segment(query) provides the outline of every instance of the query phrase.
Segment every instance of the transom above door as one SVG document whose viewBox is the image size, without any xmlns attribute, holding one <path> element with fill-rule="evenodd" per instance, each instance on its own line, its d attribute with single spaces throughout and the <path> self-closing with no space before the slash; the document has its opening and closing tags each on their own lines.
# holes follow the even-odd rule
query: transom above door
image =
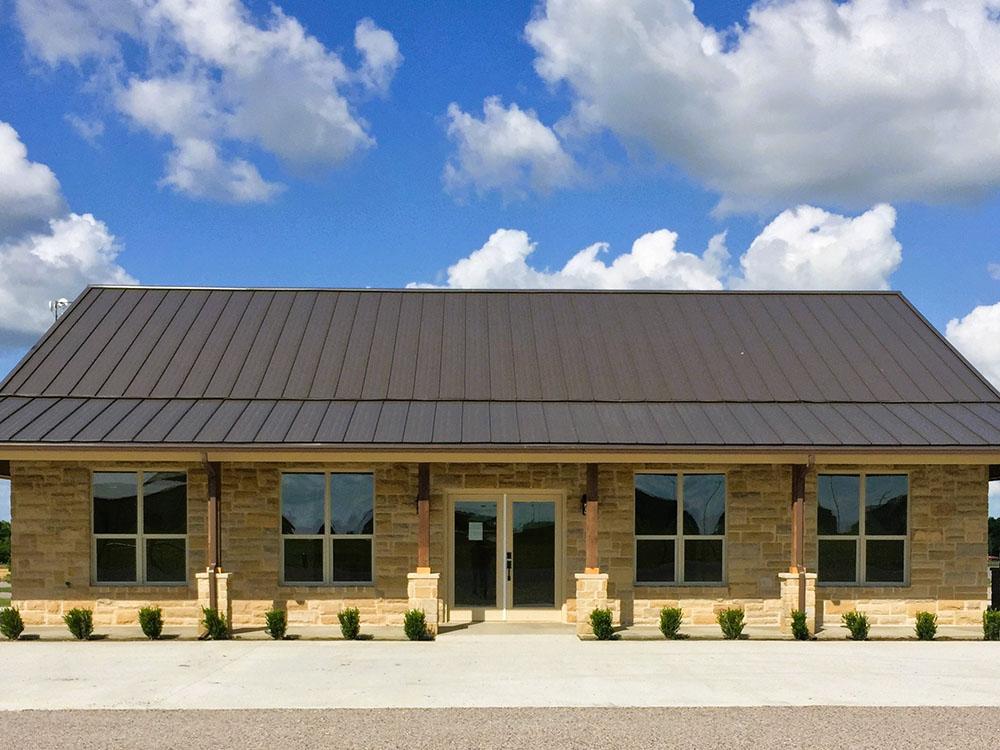
<svg viewBox="0 0 1000 750">
<path fill-rule="evenodd" d="M 558 619 L 561 613 L 561 564 L 562 548 L 561 513 L 562 497 L 556 493 L 518 492 L 499 493 L 466 492 L 451 494 L 449 505 L 450 612 L 452 620 L 521 620 Z"/>
</svg>

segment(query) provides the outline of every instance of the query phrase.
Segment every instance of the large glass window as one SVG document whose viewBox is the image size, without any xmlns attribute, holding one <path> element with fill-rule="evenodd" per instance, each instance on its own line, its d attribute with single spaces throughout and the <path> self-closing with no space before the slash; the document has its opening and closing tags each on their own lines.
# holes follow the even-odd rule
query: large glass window
<svg viewBox="0 0 1000 750">
<path fill-rule="evenodd" d="M 285 473 L 281 477 L 282 581 L 291 584 L 369 584 L 373 582 L 374 488 L 373 475 L 369 473 Z"/>
<path fill-rule="evenodd" d="M 721 584 L 724 578 L 726 478 L 721 474 L 638 474 L 635 478 L 635 581 L 640 584 L 695 583 Z"/>
<path fill-rule="evenodd" d="M 818 582 L 829 584 L 903 584 L 907 581 L 908 477 L 901 474 L 871 474 L 849 475 L 820 474 L 817 481 L 818 501 Z"/>
<path fill-rule="evenodd" d="M 185 472 L 94 472 L 92 479 L 93 517 L 93 579 L 95 583 L 132 584 L 184 584 L 187 579 L 187 485 Z"/>
</svg>

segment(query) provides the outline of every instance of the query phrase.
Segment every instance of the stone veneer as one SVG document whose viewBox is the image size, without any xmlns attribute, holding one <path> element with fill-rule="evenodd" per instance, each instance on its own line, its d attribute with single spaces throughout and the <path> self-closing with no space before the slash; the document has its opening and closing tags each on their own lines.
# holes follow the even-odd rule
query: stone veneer
<svg viewBox="0 0 1000 750">
<path fill-rule="evenodd" d="M 263 613 L 272 606 L 287 607 L 290 624 L 337 624 L 336 614 L 347 605 L 359 607 L 364 624 L 400 624 L 410 601 L 407 575 L 416 570 L 417 516 L 414 501 L 417 489 L 417 464 L 229 464 L 222 470 L 222 557 L 234 627 L 263 625 Z M 600 511 L 599 558 L 601 573 L 608 573 L 607 600 L 619 623 L 656 623 L 661 606 L 681 606 L 688 624 L 714 624 L 717 610 L 734 605 L 745 608 L 748 624 L 784 624 L 779 574 L 787 570 L 790 553 L 791 469 L 785 465 L 660 465 L 602 464 L 599 469 Z M 82 463 L 12 462 L 13 593 L 27 624 L 60 624 L 62 613 L 74 606 L 92 607 L 97 625 L 135 623 L 138 608 L 152 602 L 162 607 L 168 625 L 193 624 L 201 616 L 195 575 L 205 569 L 207 483 L 201 464 L 170 466 L 189 470 L 189 586 L 91 586 L 90 467 Z M 917 466 L 909 467 L 865 467 L 867 471 L 909 471 L 911 584 L 906 587 L 816 587 L 817 619 L 839 619 L 839 612 L 855 607 L 865 610 L 876 624 L 911 622 L 920 608 L 936 612 L 942 624 L 978 623 L 986 604 L 987 574 L 985 569 L 987 477 L 983 466 Z M 375 472 L 375 585 L 343 587 L 280 585 L 279 483 L 281 470 L 326 470 Z M 727 582 L 720 586 L 636 586 L 633 581 L 633 474 L 640 470 L 725 472 L 727 476 Z M 431 570 L 440 574 L 438 619 L 446 622 L 448 589 L 446 492 L 465 489 L 548 490 L 563 493 L 563 551 L 560 607 L 563 620 L 576 622 L 576 575 L 584 569 L 584 523 L 579 499 L 585 488 L 585 466 L 576 464 L 443 463 L 431 465 Z M 807 480 L 806 564 L 815 571 L 815 472 Z M 150 469 L 149 464 L 117 463 L 93 468 Z"/>
</svg>

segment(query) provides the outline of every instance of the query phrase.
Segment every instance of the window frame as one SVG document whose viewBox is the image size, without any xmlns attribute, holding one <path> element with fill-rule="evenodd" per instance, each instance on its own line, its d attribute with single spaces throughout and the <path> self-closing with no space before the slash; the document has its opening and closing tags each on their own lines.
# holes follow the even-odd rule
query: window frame
<svg viewBox="0 0 1000 750">
<path fill-rule="evenodd" d="M 823 471 L 816 472 L 816 558 L 817 586 L 840 587 L 863 587 L 896 588 L 910 586 L 910 544 L 911 522 L 912 488 L 910 471 L 879 470 L 873 471 Z M 907 497 L 906 510 L 906 535 L 866 534 L 866 478 L 870 476 L 902 476 L 906 478 Z M 857 535 L 846 534 L 836 535 L 818 533 L 818 517 L 820 508 L 819 499 L 819 480 L 821 476 L 850 476 L 859 478 L 859 526 Z M 903 541 L 903 579 L 899 581 L 868 581 L 866 576 L 867 548 L 867 541 Z M 854 581 L 824 581 L 819 578 L 819 559 L 821 542 L 827 540 L 855 541 L 855 564 L 856 576 Z"/>
<path fill-rule="evenodd" d="M 726 537 L 727 533 L 707 535 L 686 535 L 683 528 L 684 500 L 684 476 L 721 476 L 723 480 L 723 510 L 724 516 L 728 511 L 728 471 L 717 471 L 705 470 L 693 471 L 645 470 L 633 473 L 632 525 L 633 533 L 633 584 L 637 587 L 667 587 L 672 586 L 695 587 L 724 587 L 728 585 L 727 544 Z M 636 512 L 635 493 L 636 477 L 644 475 L 673 475 L 677 477 L 677 510 L 676 533 L 659 535 L 645 534 L 640 535 L 635 533 L 635 516 Z M 684 554 L 684 542 L 689 539 L 722 541 L 722 575 L 719 581 L 687 581 L 685 577 Z M 638 549 L 639 541 L 674 541 L 674 566 L 675 576 L 673 581 L 647 581 L 638 579 Z M 728 533 L 728 517 L 725 524 Z"/>
<path fill-rule="evenodd" d="M 280 476 L 299 474 L 321 474 L 324 478 L 324 534 L 285 534 L 282 529 L 283 513 L 281 491 L 281 481 L 279 476 L 278 529 L 280 542 L 279 563 L 279 585 L 287 587 L 374 587 L 376 578 L 375 555 L 377 480 L 374 470 L 330 470 L 303 469 L 299 470 L 281 470 Z M 339 474 L 347 474 L 352 475 L 367 474 L 372 477 L 372 534 L 332 534 L 332 517 L 331 476 Z M 336 539 L 370 539 L 371 567 L 371 578 L 367 581 L 338 581 L 333 579 L 333 546 Z M 323 559 L 322 567 L 323 581 L 305 581 L 285 580 L 285 543 L 288 539 L 311 540 L 321 540 Z"/>
<path fill-rule="evenodd" d="M 189 530 L 182 534 L 144 533 L 144 474 L 171 473 L 183 474 L 185 483 L 185 528 L 189 529 L 190 476 L 187 468 L 172 467 L 142 468 L 134 469 L 130 468 L 110 467 L 90 469 L 89 478 L 90 508 L 91 564 L 91 585 L 102 587 L 180 587 L 190 585 L 190 555 Z M 131 534 L 115 533 L 96 533 L 94 529 L 95 503 L 94 479 L 95 474 L 135 474 L 137 483 L 136 496 L 136 532 Z M 134 540 L 136 545 L 136 577 L 134 581 L 100 581 L 97 576 L 97 554 L 98 540 Z M 185 545 L 184 558 L 184 579 L 175 581 L 148 581 L 146 575 L 146 540 L 169 540 L 182 539 Z"/>
</svg>

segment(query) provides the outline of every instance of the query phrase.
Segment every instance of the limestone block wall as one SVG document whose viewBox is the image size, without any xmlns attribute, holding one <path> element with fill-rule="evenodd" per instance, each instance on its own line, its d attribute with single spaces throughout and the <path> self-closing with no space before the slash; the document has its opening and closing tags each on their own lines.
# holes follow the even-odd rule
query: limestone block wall
<svg viewBox="0 0 1000 750">
<path fill-rule="evenodd" d="M 988 602 L 987 542 L 988 474 L 986 466 L 837 466 L 835 470 L 874 473 L 909 473 L 909 550 L 910 578 L 908 586 L 817 586 L 818 624 L 839 625 L 841 613 L 855 609 L 864 611 L 874 624 L 891 625 L 912 624 L 919 610 L 937 613 L 939 624 L 958 625 L 980 623 Z M 806 483 L 807 508 L 805 546 L 806 564 L 812 570 L 816 570 L 817 550 L 815 499 L 817 474 L 834 468 L 818 466 L 815 472 L 809 472 Z"/>
<path fill-rule="evenodd" d="M 791 468 L 786 465 L 698 465 L 606 464 L 599 469 L 600 504 L 599 559 L 601 570 L 609 573 L 609 606 L 619 612 L 622 625 L 658 623 L 660 609 L 667 606 L 683 608 L 687 624 L 715 624 L 716 612 L 731 605 L 743 607 L 749 624 L 778 626 L 780 620 L 781 606 L 778 574 L 787 570 L 791 552 Z M 725 565 L 725 583 L 721 585 L 638 586 L 634 582 L 634 476 L 639 471 L 725 473 L 727 486 Z"/>
<path fill-rule="evenodd" d="M 273 605 L 288 608 L 290 624 L 337 624 L 336 614 L 346 606 L 358 606 L 365 624 L 399 624 L 408 605 L 407 575 L 417 568 L 417 464 L 226 463 L 222 470 L 222 566 L 228 573 L 234 627 L 262 626 L 264 612 Z M 608 603 L 621 623 L 655 623 L 662 606 L 682 606 L 688 623 L 713 624 L 719 608 L 742 605 L 751 624 L 780 625 L 782 608 L 778 574 L 787 570 L 791 551 L 791 469 L 785 465 L 699 465 L 601 464 L 599 471 L 600 511 L 599 566 L 608 576 Z M 184 586 L 91 586 L 91 469 L 152 469 L 148 464 L 120 463 L 92 466 L 79 462 L 16 462 L 12 462 L 13 594 L 28 624 L 61 624 L 62 613 L 75 606 L 91 607 L 98 625 L 135 623 L 138 608 L 152 602 L 162 607 L 168 625 L 193 624 L 201 617 L 194 576 L 206 566 L 207 479 L 201 464 L 169 465 L 188 470 L 188 584 Z M 910 623 L 920 608 L 936 612 L 942 624 L 978 623 L 987 603 L 986 540 L 987 474 L 983 466 L 865 467 L 867 471 L 907 471 L 910 476 L 910 585 L 903 587 L 816 587 L 817 621 L 839 622 L 839 613 L 855 607 L 865 610 L 877 624 Z M 280 473 L 285 470 L 334 470 L 375 472 L 375 583 L 367 587 L 283 586 L 280 582 Z M 723 472 L 727 477 L 726 550 L 725 584 L 718 586 L 636 586 L 634 582 L 634 473 L 639 470 Z M 527 489 L 559 492 L 563 498 L 560 608 L 565 622 L 577 620 L 575 574 L 584 570 L 584 521 L 579 502 L 586 485 L 584 464 L 519 464 L 499 463 L 432 463 L 431 478 L 431 570 L 439 574 L 440 620 L 446 622 L 449 585 L 446 493 L 466 489 L 508 491 Z M 807 476 L 806 563 L 813 572 L 816 564 L 815 471 Z"/>
<path fill-rule="evenodd" d="M 16 462 L 11 464 L 12 553 L 12 588 L 14 601 L 27 625 L 62 624 L 62 615 L 74 606 L 93 609 L 95 625 L 136 624 L 139 608 L 149 605 L 161 606 L 166 622 L 175 625 L 196 625 L 201 616 L 197 595 L 195 574 L 206 567 L 207 476 L 201 464 L 172 464 L 161 467 L 188 471 L 188 584 L 183 586 L 91 586 L 91 470 L 149 470 L 149 465 L 123 462 L 93 466 L 80 462 Z"/>
</svg>

